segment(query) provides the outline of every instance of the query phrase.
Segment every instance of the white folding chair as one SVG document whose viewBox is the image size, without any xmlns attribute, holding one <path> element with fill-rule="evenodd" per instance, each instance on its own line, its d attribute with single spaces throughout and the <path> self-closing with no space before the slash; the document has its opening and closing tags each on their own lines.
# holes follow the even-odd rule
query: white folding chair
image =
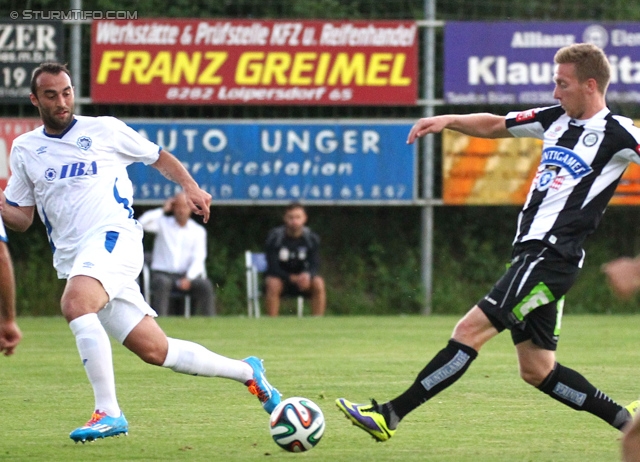
<svg viewBox="0 0 640 462">
<path fill-rule="evenodd" d="M 246 278 L 247 284 L 247 299 L 248 317 L 260 318 L 260 302 L 259 300 L 260 294 L 259 274 L 265 272 L 267 268 L 267 263 L 266 254 L 262 253 L 256 253 L 246 250 L 245 255 Z M 303 317 L 304 300 L 303 296 L 297 296 L 297 317 Z"/>
</svg>

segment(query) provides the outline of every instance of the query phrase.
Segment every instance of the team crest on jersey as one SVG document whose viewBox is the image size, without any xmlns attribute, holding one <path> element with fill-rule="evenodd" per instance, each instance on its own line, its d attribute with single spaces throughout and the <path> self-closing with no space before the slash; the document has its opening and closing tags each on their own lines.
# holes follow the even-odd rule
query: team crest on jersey
<svg viewBox="0 0 640 462">
<path fill-rule="evenodd" d="M 537 112 L 533 109 L 528 109 L 530 110 L 523 111 L 517 114 L 516 118 L 516 122 L 523 122 L 534 119 Z"/>
<path fill-rule="evenodd" d="M 44 176 L 47 181 L 54 181 L 57 176 L 56 170 L 52 168 L 48 168 L 45 172 Z"/>
<path fill-rule="evenodd" d="M 87 150 L 91 147 L 92 143 L 92 141 L 90 137 L 86 136 L 81 136 L 77 139 L 76 143 L 79 148 L 86 151 Z"/>
<path fill-rule="evenodd" d="M 594 146 L 597 142 L 598 140 L 598 136 L 594 133 L 589 133 L 584 136 L 583 140 L 583 144 L 588 147 Z"/>
<path fill-rule="evenodd" d="M 593 171 L 589 164 L 588 164 L 577 154 L 573 151 L 567 148 L 559 146 L 552 146 L 544 149 L 542 153 L 541 164 L 546 167 L 549 166 L 556 166 L 566 170 L 574 179 L 581 178 L 589 174 Z"/>
</svg>

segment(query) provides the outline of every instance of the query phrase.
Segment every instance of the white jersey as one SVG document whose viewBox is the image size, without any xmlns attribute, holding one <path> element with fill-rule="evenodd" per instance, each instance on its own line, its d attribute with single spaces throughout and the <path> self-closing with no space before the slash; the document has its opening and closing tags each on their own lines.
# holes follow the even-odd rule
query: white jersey
<svg viewBox="0 0 640 462">
<path fill-rule="evenodd" d="M 10 156 L 11 175 L 5 193 L 8 203 L 18 206 L 35 206 L 46 228 L 54 257 L 54 266 L 62 277 L 69 272 L 81 241 L 99 232 L 141 228 L 135 220 L 132 208 L 133 200 L 133 187 L 126 170 L 126 166 L 134 162 L 154 163 L 159 157 L 160 147 L 144 138 L 121 121 L 112 117 L 96 117 L 77 116 L 61 135 L 47 135 L 42 126 L 20 136 L 14 140 Z"/>
<path fill-rule="evenodd" d="M 640 165 L 640 129 L 634 126 L 631 119 L 611 114 L 606 107 L 588 120 L 571 119 L 559 105 L 520 112 L 509 113 L 506 117 L 506 126 L 513 136 L 538 138 L 544 140 L 540 164 L 519 218 L 515 243 L 539 239 L 569 261 L 580 263 L 584 255 L 582 247 L 584 239 L 595 231 L 622 175 L 631 161 Z"/>
</svg>

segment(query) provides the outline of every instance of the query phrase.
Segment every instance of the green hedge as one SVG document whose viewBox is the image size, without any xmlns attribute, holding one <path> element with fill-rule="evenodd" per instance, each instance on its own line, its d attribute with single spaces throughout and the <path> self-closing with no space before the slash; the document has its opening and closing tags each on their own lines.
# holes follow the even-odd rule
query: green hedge
<svg viewBox="0 0 640 462">
<path fill-rule="evenodd" d="M 322 238 L 322 272 L 327 281 L 328 313 L 334 315 L 361 314 L 407 314 L 420 312 L 424 298 L 421 287 L 420 266 L 420 207 L 326 207 L 308 207 L 309 224 Z M 435 210 L 433 313 L 462 314 L 487 292 L 500 275 L 509 259 L 518 210 L 514 207 L 440 207 Z M 219 313 L 226 315 L 246 314 L 244 250 L 261 250 L 268 230 L 281 223 L 282 207 L 244 207 L 220 206 L 212 208 L 212 217 L 207 226 L 209 237 L 208 273 L 217 287 Z M 637 207 L 614 207 L 609 209 L 599 230 L 588 240 L 585 266 L 576 284 L 567 297 L 566 312 L 571 313 L 619 313 L 636 312 L 637 302 L 618 302 L 612 297 L 600 271 L 601 264 L 618 256 L 640 253 L 639 227 L 640 213 Z M 58 280 L 51 264 L 51 254 L 43 225 L 37 221 L 27 233 L 9 233 L 17 280 L 18 311 L 22 315 L 50 315 L 59 313 L 59 302 L 65 282 Z M 292 303 L 284 305 L 283 312 L 294 308 Z M 144 209 L 138 207 L 135 214 L 140 215 Z"/>
</svg>

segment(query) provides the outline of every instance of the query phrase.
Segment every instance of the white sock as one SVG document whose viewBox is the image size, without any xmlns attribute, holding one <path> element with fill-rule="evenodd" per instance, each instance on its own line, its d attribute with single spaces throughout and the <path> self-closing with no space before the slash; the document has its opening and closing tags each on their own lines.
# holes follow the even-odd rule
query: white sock
<svg viewBox="0 0 640 462">
<path fill-rule="evenodd" d="M 172 338 L 168 338 L 168 352 L 163 366 L 171 369 L 176 372 L 193 375 L 212 377 L 220 377 L 232 379 L 240 382 L 244 384 L 253 378 L 253 370 L 247 363 L 222 356 L 208 350 L 204 347 L 196 343 Z"/>
<path fill-rule="evenodd" d="M 121 413 L 116 397 L 111 345 L 107 334 L 95 313 L 91 313 L 79 317 L 70 322 L 69 326 L 76 339 L 76 344 L 88 378 L 93 388 L 95 400 L 95 409 L 99 410 L 112 417 L 118 417 Z"/>
</svg>

